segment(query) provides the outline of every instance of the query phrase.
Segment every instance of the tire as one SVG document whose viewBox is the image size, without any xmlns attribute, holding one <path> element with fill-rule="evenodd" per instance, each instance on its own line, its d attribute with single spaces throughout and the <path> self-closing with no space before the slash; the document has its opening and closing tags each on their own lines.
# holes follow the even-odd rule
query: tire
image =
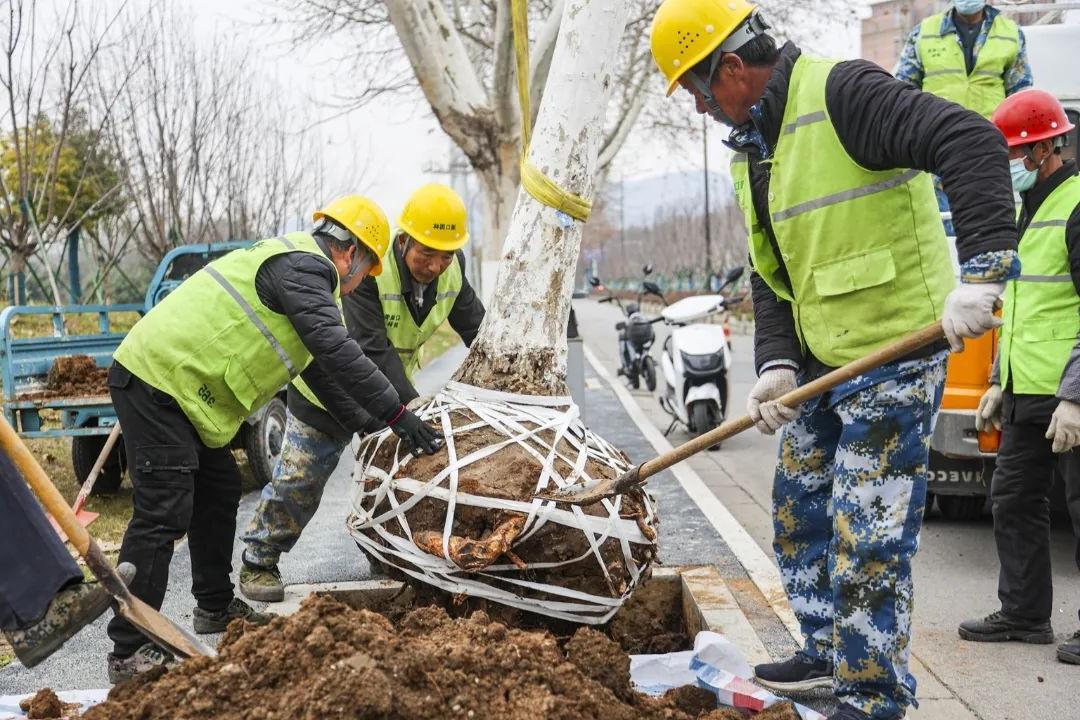
<svg viewBox="0 0 1080 720">
<path fill-rule="evenodd" d="M 933 509 L 936 496 L 933 492 L 927 492 L 926 497 L 923 514 L 923 518 L 924 522 L 930 518 Z"/>
<path fill-rule="evenodd" d="M 697 435 L 701 435 L 715 428 L 718 424 L 715 409 L 712 403 L 707 401 L 699 401 L 692 404 L 689 409 L 691 422 Z M 721 446 L 721 442 L 707 448 L 711 451 L 719 450 Z"/>
<path fill-rule="evenodd" d="M 986 503 L 986 498 L 982 496 L 939 495 L 936 499 L 942 514 L 946 519 L 954 521 L 969 521 L 978 519 L 981 515 Z"/>
<path fill-rule="evenodd" d="M 642 361 L 642 371 L 647 389 L 651 392 L 655 391 L 657 386 L 656 364 L 654 359 L 647 354 Z"/>
<path fill-rule="evenodd" d="M 262 410 L 258 421 L 253 424 L 246 424 L 243 430 L 244 448 L 254 478 L 260 487 L 267 485 L 273 478 L 274 470 L 283 445 L 286 417 L 286 404 L 279 398 L 274 396 Z"/>
<path fill-rule="evenodd" d="M 73 436 L 71 455 L 76 480 L 81 486 L 89 475 L 107 440 L 108 435 Z M 123 436 L 121 435 L 105 463 L 91 491 L 92 496 L 116 494 L 121 486 L 126 465 L 126 457 L 123 442 Z"/>
<path fill-rule="evenodd" d="M 636 390 L 640 388 L 640 376 L 636 369 L 631 367 L 626 374 L 631 389 Z"/>
</svg>

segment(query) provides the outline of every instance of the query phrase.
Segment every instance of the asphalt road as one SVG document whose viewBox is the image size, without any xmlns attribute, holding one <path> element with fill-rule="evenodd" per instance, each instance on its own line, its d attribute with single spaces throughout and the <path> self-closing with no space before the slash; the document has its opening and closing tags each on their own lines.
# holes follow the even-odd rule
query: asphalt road
<svg viewBox="0 0 1080 720">
<path fill-rule="evenodd" d="M 966 643 L 957 637 L 956 626 L 960 621 L 998 609 L 996 590 L 998 567 L 989 514 L 975 522 L 950 522 L 935 511 L 923 528 L 920 550 L 915 559 L 916 595 L 913 668 L 919 683 L 920 711 L 909 713 L 909 717 L 949 720 L 953 718 L 980 718 L 986 720 L 1033 720 L 1047 718 L 1080 717 L 1080 667 L 1057 663 L 1053 646 Z M 752 431 L 726 441 L 720 451 L 702 454 L 689 461 L 708 486 L 771 558 L 771 486 L 778 440 Z M 1055 591 L 1054 626 L 1061 640 L 1079 628 L 1080 576 L 1073 559 L 1074 541 L 1067 521 L 1057 518 L 1053 532 L 1053 558 Z M 576 301 L 579 326 L 588 348 L 613 374 L 618 365 L 615 324 L 621 317 L 618 308 L 590 301 Z M 752 338 L 733 336 L 732 413 L 743 415 L 747 396 L 755 378 L 752 363 Z M 647 391 L 633 391 L 638 402 L 659 429 L 667 429 L 668 418 Z M 658 339 L 652 353 L 658 358 L 666 330 L 657 324 Z M 669 438 L 675 445 L 691 437 L 678 429 Z"/>
</svg>

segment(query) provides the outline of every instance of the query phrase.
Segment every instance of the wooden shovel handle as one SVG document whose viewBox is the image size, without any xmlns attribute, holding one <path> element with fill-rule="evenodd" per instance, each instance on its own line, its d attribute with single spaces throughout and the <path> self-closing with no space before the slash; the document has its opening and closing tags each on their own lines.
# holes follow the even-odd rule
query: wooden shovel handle
<svg viewBox="0 0 1080 720">
<path fill-rule="evenodd" d="M 871 370 L 900 359 L 918 350 L 944 338 L 942 323 L 938 321 L 877 350 L 864 357 L 847 364 L 795 389 L 779 398 L 777 402 L 790 407 L 795 407 Z M 749 416 L 744 416 L 725 423 L 643 464 L 639 471 L 639 480 L 644 480 L 693 455 L 717 443 L 751 428 L 755 425 Z"/>
<path fill-rule="evenodd" d="M 78 553 L 85 558 L 89 552 L 91 541 L 89 533 L 78 521 L 74 512 L 53 484 L 43 469 L 9 423 L 5 417 L 0 417 L 0 445 L 27 482 L 44 507 L 56 521 Z"/>
<path fill-rule="evenodd" d="M 93 488 L 96 481 L 100 474 L 120 435 L 120 426 L 118 421 L 112 428 L 101 451 L 80 490 L 72 507 L 76 514 L 81 510 Z"/>
</svg>

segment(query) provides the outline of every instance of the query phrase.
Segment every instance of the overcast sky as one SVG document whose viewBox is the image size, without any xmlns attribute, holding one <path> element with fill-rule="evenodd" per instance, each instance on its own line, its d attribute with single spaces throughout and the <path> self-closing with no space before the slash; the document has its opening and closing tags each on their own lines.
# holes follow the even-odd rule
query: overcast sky
<svg viewBox="0 0 1080 720">
<path fill-rule="evenodd" d="M 424 172 L 425 167 L 446 166 L 451 144 L 439 128 L 418 90 L 415 98 L 379 100 L 320 126 L 324 158 L 331 176 L 343 176 L 342 158 L 368 155 L 370 187 L 363 189 L 382 205 L 390 216 L 395 217 L 408 194 L 422 183 L 446 178 Z M 181 6 L 186 4 L 194 15 L 197 29 L 254 38 L 259 61 L 268 74 L 279 76 L 282 86 L 315 98 L 348 81 L 326 63 L 331 52 L 314 47 L 302 53 L 289 53 L 286 33 L 269 37 L 256 25 L 265 14 L 268 0 L 177 0 Z M 665 173 L 702 167 L 700 138 L 691 136 L 676 147 L 650 140 L 646 131 L 633 132 L 611 176 L 613 180 Z M 852 56 L 856 51 L 857 36 L 851 33 L 825 33 L 835 39 L 828 51 L 838 56 Z M 726 154 L 719 141 L 727 131 L 715 125 L 710 130 L 710 165 L 716 169 L 726 164 Z M 336 113 L 314 103 L 310 108 L 312 122 Z M 347 192 L 353 189 L 341 187 L 333 192 Z M 682 97 L 677 102 L 689 103 L 689 97 Z M 359 146 L 361 152 L 354 152 L 349 145 Z M 662 82 L 657 72 L 656 83 Z"/>
</svg>

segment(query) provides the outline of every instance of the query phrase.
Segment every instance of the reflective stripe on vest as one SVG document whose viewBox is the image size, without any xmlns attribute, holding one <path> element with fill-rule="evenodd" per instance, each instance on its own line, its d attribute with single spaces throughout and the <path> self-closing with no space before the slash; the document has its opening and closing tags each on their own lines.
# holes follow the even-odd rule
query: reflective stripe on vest
<svg viewBox="0 0 1080 720">
<path fill-rule="evenodd" d="M 1019 51 L 1019 27 L 1013 22 L 999 13 L 994 19 L 984 44 L 978 51 L 972 73 L 968 74 L 962 45 L 957 33 L 941 34 L 945 13 L 940 13 L 924 20 L 921 24 L 917 51 L 924 70 L 922 89 L 959 104 L 988 118 L 1005 98 L 1004 75 L 1015 62 Z"/>
<path fill-rule="evenodd" d="M 1080 298 L 1072 281 L 1066 238 L 1067 221 L 1080 202 L 1080 177 L 1073 176 L 1057 187 L 1043 202 L 1022 236 L 1018 248 L 1022 274 L 1017 280 L 1009 282 L 1006 289 L 999 349 L 1002 385 L 1010 385 L 1015 394 L 1055 396 L 1062 376 L 1080 332 Z"/>
<path fill-rule="evenodd" d="M 780 298 L 791 302 L 799 340 L 821 361 L 834 367 L 852 361 L 939 318 L 946 295 L 955 282 L 948 249 L 931 181 L 927 174 L 912 170 L 868 171 L 846 153 L 827 114 L 824 86 L 835 62 L 801 56 L 794 66 L 788 90 L 788 100 L 775 153 L 769 162 L 768 199 L 776 248 L 762 229 L 753 206 L 746 155 L 736 154 L 731 167 L 736 195 L 750 231 L 750 253 L 755 270 Z M 782 280 L 786 270 L 790 286 Z"/>
<path fill-rule="evenodd" d="M 262 406 L 312 360 L 310 355 L 286 315 L 272 311 L 263 305 L 254 286 L 258 269 L 272 257 L 291 252 L 307 252 L 331 264 L 312 237 L 305 233 L 292 233 L 284 237 L 260 241 L 247 248 L 235 250 L 196 272 L 165 298 L 132 328 L 113 356 L 144 382 L 173 397 L 208 447 L 223 447 L 231 441 L 247 416 Z"/>
</svg>

